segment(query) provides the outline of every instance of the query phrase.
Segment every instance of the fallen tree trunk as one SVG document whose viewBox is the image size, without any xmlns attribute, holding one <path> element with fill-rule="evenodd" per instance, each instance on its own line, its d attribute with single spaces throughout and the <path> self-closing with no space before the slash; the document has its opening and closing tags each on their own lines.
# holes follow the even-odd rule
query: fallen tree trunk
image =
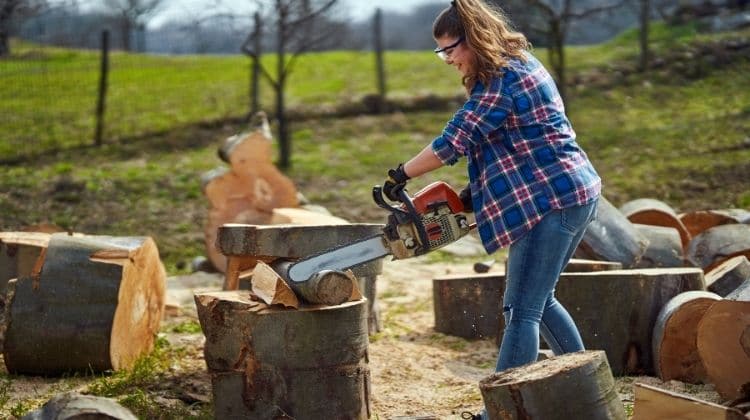
<svg viewBox="0 0 750 420">
<path fill-rule="evenodd" d="M 617 393 L 614 380 L 603 351 L 588 351 L 562 355 L 531 364 L 496 373 L 480 381 L 480 388 L 489 419 L 493 420 L 522 419 L 627 419 L 626 413 Z"/>
<path fill-rule="evenodd" d="M 75 371 L 84 372 L 114 370 L 129 368 L 139 356 L 152 350 L 155 336 L 161 321 L 165 297 L 165 272 L 153 239 L 144 237 L 71 236 L 64 234 L 52 234 L 39 278 L 25 277 L 18 279 L 12 300 L 8 302 L 4 351 L 4 361 L 9 372 L 47 375 Z"/>
<path fill-rule="evenodd" d="M 660 312 L 654 328 L 652 345 L 653 349 L 654 365 L 657 376 L 664 381 L 675 379 L 684 382 L 696 384 L 705 383 L 707 378 L 705 368 L 698 352 L 697 341 L 698 324 L 708 309 L 722 297 L 713 293 L 701 291 L 688 291 L 680 294 L 669 300 Z"/>
<path fill-rule="evenodd" d="M 677 393 L 640 383 L 635 383 L 634 388 L 635 400 L 633 418 L 641 420 L 657 420 L 670 419 L 693 420 L 719 419 L 728 420 L 747 420 L 742 412 L 736 409 L 705 401 L 683 394 Z"/>
<path fill-rule="evenodd" d="M 633 225 L 622 213 L 603 197 L 599 199 L 597 218 L 590 223 L 578 248 L 575 255 L 578 258 L 584 258 L 608 261 L 620 262 L 624 268 L 633 268 L 638 264 L 648 245 L 648 239 L 638 232 Z"/>
<path fill-rule="evenodd" d="M 668 204 L 656 199 L 643 198 L 630 201 L 622 205 L 619 209 L 631 222 L 638 224 L 667 227 L 676 229 L 680 237 L 681 249 L 684 250 L 687 246 L 692 236 L 686 227 L 672 208 Z"/>
<path fill-rule="evenodd" d="M 233 418 L 269 419 L 286 417 L 297 418 L 324 419 L 330 418 L 363 419 L 369 418 L 370 376 L 367 361 L 368 340 L 366 306 L 364 300 L 326 307 L 304 307 L 299 310 L 278 309 L 250 299 L 247 292 L 238 290 L 195 294 L 195 300 L 202 329 L 206 337 L 204 352 L 213 388 L 214 414 L 216 419 Z"/>
</svg>

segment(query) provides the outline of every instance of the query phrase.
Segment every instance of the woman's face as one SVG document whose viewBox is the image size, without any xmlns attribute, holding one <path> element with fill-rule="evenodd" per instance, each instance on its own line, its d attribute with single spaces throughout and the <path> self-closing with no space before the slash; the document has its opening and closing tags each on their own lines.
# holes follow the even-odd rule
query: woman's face
<svg viewBox="0 0 750 420">
<path fill-rule="evenodd" d="M 471 74 L 474 68 L 476 61 L 474 52 L 469 47 L 465 39 L 461 37 L 457 37 L 448 35 L 443 36 L 435 39 L 438 48 L 436 52 L 440 51 L 444 57 L 445 63 L 455 67 L 463 76 L 467 76 Z"/>
</svg>

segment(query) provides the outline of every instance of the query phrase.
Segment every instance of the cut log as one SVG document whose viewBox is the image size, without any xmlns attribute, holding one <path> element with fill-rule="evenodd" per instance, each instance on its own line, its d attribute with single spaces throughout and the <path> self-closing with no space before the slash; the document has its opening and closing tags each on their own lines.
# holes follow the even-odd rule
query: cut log
<svg viewBox="0 0 750 420">
<path fill-rule="evenodd" d="M 726 260 L 707 273 L 705 277 L 708 290 L 723 297 L 728 295 L 747 281 L 750 281 L 750 261 L 744 256 L 738 256 Z"/>
<path fill-rule="evenodd" d="M 597 218 L 590 223 L 576 252 L 575 257 L 582 258 L 620 262 L 624 268 L 631 268 L 636 266 L 644 253 L 648 245 L 648 239 L 638 232 L 633 225 L 622 213 L 603 197 L 599 198 Z"/>
<path fill-rule="evenodd" d="M 693 237 L 701 233 L 710 228 L 721 225 L 743 223 L 750 223 L 750 212 L 743 209 L 724 209 L 722 210 L 708 210 L 691 212 L 679 215 L 680 219 Z"/>
<path fill-rule="evenodd" d="M 691 396 L 666 390 L 640 383 L 634 383 L 635 400 L 633 418 L 640 420 L 661 420 L 666 419 L 699 420 L 715 419 L 730 420 L 741 420 L 746 418 L 739 410 L 695 398 Z"/>
<path fill-rule="evenodd" d="M 161 321 L 165 298 L 165 272 L 154 241 L 147 237 L 72 236 L 62 233 L 51 236 L 40 278 L 23 277 L 18 280 L 8 314 L 4 350 L 4 361 L 9 372 L 47 375 L 76 371 L 84 372 L 114 370 L 129 368 L 139 356 L 152 350 L 155 336 Z"/>
<path fill-rule="evenodd" d="M 272 210 L 272 215 L 270 224 L 286 224 L 309 225 L 335 225 L 350 224 L 347 220 L 328 214 L 309 210 L 305 208 L 278 208 Z"/>
<path fill-rule="evenodd" d="M 590 272 L 614 270 L 620 270 L 623 268 L 621 263 L 610 261 L 603 261 L 583 259 L 574 258 L 570 259 L 563 271 L 566 272 Z"/>
<path fill-rule="evenodd" d="M 620 212 L 632 222 L 638 224 L 667 227 L 676 229 L 679 233 L 682 250 L 686 249 L 691 238 L 691 234 L 673 209 L 667 204 L 659 200 L 647 198 L 643 198 L 630 201 L 624 204 L 619 208 Z"/>
<path fill-rule="evenodd" d="M 494 374 L 480 381 L 480 388 L 489 419 L 581 419 L 627 419 L 624 408 L 618 397 L 613 377 L 603 351 L 588 351 L 567 354 Z"/>
<path fill-rule="evenodd" d="M 705 272 L 710 271 L 724 261 L 735 256 L 743 255 L 750 258 L 750 225 L 740 224 L 728 224 L 712 227 L 697 235 L 691 240 L 686 254 L 688 259 L 693 265 L 703 268 Z"/>
<path fill-rule="evenodd" d="M 43 256 L 42 252 L 47 248 L 51 234 L 36 232 L 0 232 L 0 295 L 5 292 L 6 285 L 9 280 L 15 278 L 32 276 L 34 268 L 38 266 L 38 261 L 41 255 L 43 263 Z"/>
<path fill-rule="evenodd" d="M 251 283 L 251 291 L 255 294 L 268 305 L 280 304 L 285 307 L 298 308 L 300 303 L 293 291 L 285 281 L 269 266 L 264 263 L 260 262 L 254 267 Z"/>
<path fill-rule="evenodd" d="M 750 354 L 747 350 L 746 344 L 750 333 L 750 301 L 731 300 L 725 299 L 713 304 L 706 312 L 698 325 L 697 343 L 699 353 L 704 365 L 710 382 L 714 384 L 717 391 L 723 398 L 730 400 L 750 397 Z"/>
<path fill-rule="evenodd" d="M 442 333 L 472 339 L 491 337 L 497 337 L 498 332 L 504 329 L 504 321 L 502 315 L 502 299 L 505 287 L 505 274 L 486 274 L 466 276 L 456 275 L 440 277 L 433 279 L 433 294 L 435 325 L 435 330 Z"/>
<path fill-rule="evenodd" d="M 750 280 L 747 280 L 741 284 L 734 290 L 728 294 L 725 298 L 729 300 L 744 301 L 750 301 Z"/>
<path fill-rule="evenodd" d="M 680 294 L 668 301 L 659 314 L 654 329 L 652 347 L 656 375 L 664 381 L 675 379 L 684 382 L 695 384 L 705 383 L 707 378 L 705 369 L 697 349 L 697 325 L 707 310 L 722 297 L 713 293 L 701 291 L 688 291 Z"/>
<path fill-rule="evenodd" d="M 64 393 L 54 397 L 47 402 L 40 408 L 25 415 L 21 420 L 46 420 L 50 419 L 63 420 L 99 419 L 108 420 L 137 420 L 137 417 L 129 410 L 111 399 L 89 395 L 83 395 L 75 393 Z"/>
<path fill-rule="evenodd" d="M 604 350 L 616 375 L 654 373 L 652 357 L 652 333 L 660 310 L 671 298 L 685 291 L 705 289 L 703 273 L 699 268 L 663 268 L 659 269 L 617 270 L 582 273 L 563 273 L 557 285 L 556 296 L 571 314 L 580 331 L 586 348 Z M 433 279 L 433 288 L 436 330 L 453 335 L 472 338 L 480 336 L 502 337 L 504 330 L 504 319 L 502 315 L 502 301 L 497 301 L 495 296 L 503 296 L 505 285 L 504 273 L 489 273 L 485 274 L 445 276 Z M 496 333 L 487 332 L 494 324 L 498 329 Z"/>
<path fill-rule="evenodd" d="M 649 243 L 643 255 L 640 260 L 636 265 L 637 268 L 676 267 L 681 267 L 685 265 L 684 253 L 679 233 L 675 228 L 640 224 L 634 224 L 637 231 L 648 239 Z"/>
<path fill-rule="evenodd" d="M 271 265 L 274 272 L 278 273 L 281 279 L 286 282 L 296 295 L 308 303 L 317 304 L 334 305 L 338 305 L 347 301 L 352 295 L 356 280 L 342 271 L 327 270 L 319 272 L 306 281 L 302 282 L 296 282 L 289 280 L 288 272 L 289 268 L 293 262 L 285 260 L 278 260 Z"/>
<path fill-rule="evenodd" d="M 336 418 L 357 419 L 369 419 L 370 377 L 367 361 L 367 314 L 364 300 L 326 307 L 303 307 L 299 310 L 278 309 L 250 299 L 249 293 L 238 290 L 195 294 L 195 300 L 202 329 L 206 337 L 204 353 L 213 388 L 214 417 L 218 419 L 239 418 L 265 419 L 291 417 L 295 418 L 328 419 L 334 412 Z"/>
<path fill-rule="evenodd" d="M 272 159 L 272 140 L 265 115 L 259 114 L 252 124 L 249 132 L 230 137 L 219 149 L 219 156 L 230 164 L 230 169 L 226 170 L 222 168 L 211 171 L 202 177 L 203 191 L 210 204 L 205 230 L 205 243 L 208 256 L 216 268 L 223 272 L 227 265 L 225 257 L 216 248 L 216 230 L 225 223 L 270 224 L 273 209 L 284 207 L 295 207 L 299 205 L 296 188 L 291 180 L 280 172 L 274 165 Z"/>
</svg>

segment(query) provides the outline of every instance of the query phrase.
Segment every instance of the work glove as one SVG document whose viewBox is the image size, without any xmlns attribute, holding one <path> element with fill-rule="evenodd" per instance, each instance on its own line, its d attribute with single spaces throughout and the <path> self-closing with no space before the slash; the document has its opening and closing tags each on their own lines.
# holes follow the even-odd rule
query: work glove
<svg viewBox="0 0 750 420">
<path fill-rule="evenodd" d="M 464 212 L 468 213 L 473 212 L 473 203 L 471 193 L 470 185 L 467 184 L 465 188 L 460 191 L 459 196 L 464 208 Z"/>
<path fill-rule="evenodd" d="M 405 188 L 406 182 L 411 178 L 405 173 L 403 164 L 401 164 L 395 169 L 390 169 L 388 172 L 388 178 L 384 181 L 383 191 L 387 198 L 392 201 L 399 201 L 400 192 Z"/>
</svg>

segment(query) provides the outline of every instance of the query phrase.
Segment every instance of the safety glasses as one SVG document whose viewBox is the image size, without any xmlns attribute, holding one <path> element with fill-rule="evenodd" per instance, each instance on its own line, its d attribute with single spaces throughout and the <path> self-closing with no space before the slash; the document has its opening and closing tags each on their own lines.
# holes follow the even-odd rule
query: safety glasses
<svg viewBox="0 0 750 420">
<path fill-rule="evenodd" d="M 453 51 L 460 43 L 464 41 L 464 37 L 460 36 L 457 41 L 450 45 L 446 46 L 442 48 L 437 48 L 433 50 L 441 60 L 445 61 L 449 58 Z"/>
</svg>

